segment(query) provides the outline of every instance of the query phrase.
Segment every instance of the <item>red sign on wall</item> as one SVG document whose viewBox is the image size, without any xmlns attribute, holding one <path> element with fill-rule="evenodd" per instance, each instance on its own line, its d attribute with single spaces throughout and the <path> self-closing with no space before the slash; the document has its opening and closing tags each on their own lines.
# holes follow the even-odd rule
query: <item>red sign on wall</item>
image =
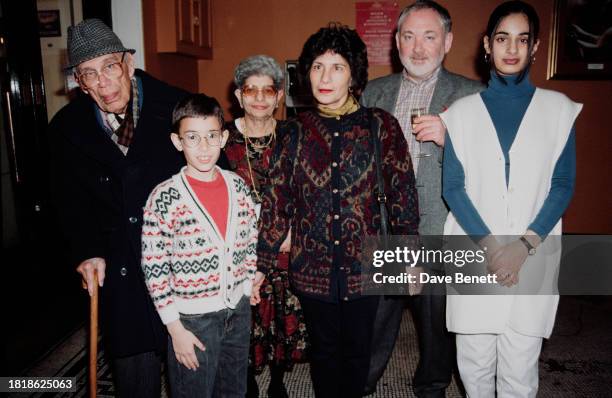
<svg viewBox="0 0 612 398">
<path fill-rule="evenodd" d="M 356 29 L 358 33 L 367 46 L 369 65 L 390 65 L 393 48 L 394 33 L 399 12 L 399 7 L 396 1 L 375 1 L 373 2 L 359 2 L 355 3 L 356 9 Z"/>
</svg>

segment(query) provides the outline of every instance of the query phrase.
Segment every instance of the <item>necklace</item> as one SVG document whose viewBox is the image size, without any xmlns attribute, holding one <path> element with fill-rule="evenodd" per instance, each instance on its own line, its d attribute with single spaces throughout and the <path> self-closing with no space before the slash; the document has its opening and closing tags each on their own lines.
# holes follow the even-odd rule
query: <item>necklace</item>
<svg viewBox="0 0 612 398">
<path fill-rule="evenodd" d="M 245 143 L 248 142 L 254 149 L 259 150 L 265 149 L 269 147 L 274 140 L 276 135 L 276 120 L 272 118 L 272 129 L 271 127 L 272 132 L 261 137 L 268 137 L 267 141 L 263 143 L 259 143 L 253 142 L 251 137 L 249 137 L 248 133 L 248 129 L 246 123 L 246 121 L 243 117 L 241 121 L 242 129 L 242 133 L 245 139 Z"/>
<path fill-rule="evenodd" d="M 262 200 L 259 191 L 256 185 L 254 177 L 250 159 L 251 155 L 268 148 L 276 138 L 276 121 L 277 120 L 273 119 L 272 128 L 272 133 L 268 134 L 268 141 L 262 144 L 257 144 L 252 141 L 251 140 L 248 135 L 245 119 L 243 117 L 241 125 L 242 124 L 243 131 L 241 132 L 244 137 L 245 147 L 245 154 L 247 162 L 252 189 L 257 199 L 258 204 L 262 202 Z M 254 150 L 253 152 L 249 148 L 249 144 Z"/>
</svg>

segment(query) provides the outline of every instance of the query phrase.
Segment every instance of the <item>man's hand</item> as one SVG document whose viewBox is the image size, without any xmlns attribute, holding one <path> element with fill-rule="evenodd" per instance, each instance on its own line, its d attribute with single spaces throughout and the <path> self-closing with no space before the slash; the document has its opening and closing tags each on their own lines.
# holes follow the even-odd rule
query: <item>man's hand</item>
<svg viewBox="0 0 612 398">
<path fill-rule="evenodd" d="M 408 290 L 409 296 L 413 296 L 421 294 L 423 287 L 420 281 L 420 275 L 423 271 L 423 267 L 414 267 L 408 266 L 406 268 L 406 272 L 411 275 L 415 275 L 415 283 L 409 283 Z"/>
<path fill-rule="evenodd" d="M 291 246 L 291 227 L 285 239 L 281 245 L 279 251 L 282 253 L 286 253 L 290 252 Z"/>
<path fill-rule="evenodd" d="M 433 141 L 437 146 L 443 147 L 446 133 L 446 128 L 439 116 L 435 115 L 425 115 L 416 118 L 412 130 L 417 141 L 422 142 Z"/>
<path fill-rule="evenodd" d="M 180 320 L 176 320 L 167 325 L 168 331 L 172 339 L 172 343 L 176 358 L 179 363 L 191 370 L 196 370 L 199 366 L 195 351 L 194 346 L 202 351 L 206 350 L 204 344 L 191 332 L 184 328 Z"/>
<path fill-rule="evenodd" d="M 256 305 L 261 301 L 260 294 L 260 289 L 263 282 L 265 278 L 265 276 L 262 272 L 258 271 L 257 271 L 253 282 L 252 293 L 251 292 L 250 304 L 252 305 Z"/>
<path fill-rule="evenodd" d="M 98 278 L 98 284 L 101 288 L 104 282 L 105 276 L 105 272 L 106 264 L 104 259 L 99 257 L 86 260 L 80 263 L 76 270 L 82 277 L 82 282 L 83 288 L 88 290 L 89 295 L 93 296 L 94 280 L 94 275 L 97 274 Z"/>
</svg>

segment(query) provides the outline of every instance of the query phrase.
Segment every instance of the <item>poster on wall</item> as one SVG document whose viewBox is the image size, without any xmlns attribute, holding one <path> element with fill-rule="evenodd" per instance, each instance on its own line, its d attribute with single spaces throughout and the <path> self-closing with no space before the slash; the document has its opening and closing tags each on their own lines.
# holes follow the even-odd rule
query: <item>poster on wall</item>
<svg viewBox="0 0 612 398">
<path fill-rule="evenodd" d="M 39 37 L 57 37 L 61 36 L 60 11 L 58 10 L 42 10 L 38 12 Z"/>
<path fill-rule="evenodd" d="M 551 47 L 549 52 L 548 73 L 548 79 L 612 79 L 612 1 L 590 0 L 556 0 L 551 31 Z"/>
<path fill-rule="evenodd" d="M 356 29 L 361 38 L 365 43 L 367 47 L 369 65 L 391 65 L 391 54 L 393 50 L 393 40 L 396 22 L 399 14 L 399 7 L 397 2 L 391 1 L 372 1 L 368 2 L 356 2 Z"/>
</svg>

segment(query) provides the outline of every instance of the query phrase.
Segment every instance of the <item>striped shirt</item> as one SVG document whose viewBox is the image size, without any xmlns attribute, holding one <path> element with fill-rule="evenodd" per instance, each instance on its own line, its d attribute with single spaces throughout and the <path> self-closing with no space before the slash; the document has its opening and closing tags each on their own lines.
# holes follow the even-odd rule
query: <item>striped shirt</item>
<svg viewBox="0 0 612 398">
<path fill-rule="evenodd" d="M 408 144 L 409 151 L 411 155 L 415 177 L 417 174 L 419 159 L 417 155 L 420 151 L 420 145 L 412 132 L 412 127 L 410 121 L 410 110 L 416 108 L 425 108 L 425 114 L 429 114 L 429 108 L 434 91 L 439 75 L 440 67 L 428 78 L 418 82 L 411 79 L 404 70 L 402 74 L 401 83 L 394 110 L 394 115 L 399 122 Z"/>
</svg>

